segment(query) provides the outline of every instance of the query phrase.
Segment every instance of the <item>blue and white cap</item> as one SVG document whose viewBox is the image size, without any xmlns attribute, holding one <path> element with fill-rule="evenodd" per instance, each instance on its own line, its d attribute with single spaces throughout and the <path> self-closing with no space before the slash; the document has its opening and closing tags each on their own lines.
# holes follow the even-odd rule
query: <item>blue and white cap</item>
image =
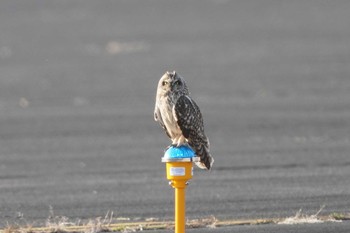
<svg viewBox="0 0 350 233">
<path fill-rule="evenodd" d="M 167 149 L 162 160 L 163 162 L 180 160 L 185 161 L 195 161 L 200 158 L 198 157 L 197 157 L 195 153 L 190 146 L 183 145 L 179 147 L 176 147 L 172 146 Z"/>
</svg>

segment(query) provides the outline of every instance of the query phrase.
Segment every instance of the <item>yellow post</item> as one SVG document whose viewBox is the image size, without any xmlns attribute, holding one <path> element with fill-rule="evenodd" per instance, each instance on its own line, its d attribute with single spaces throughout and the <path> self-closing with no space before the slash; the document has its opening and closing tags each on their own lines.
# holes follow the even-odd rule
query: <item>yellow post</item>
<svg viewBox="0 0 350 233">
<path fill-rule="evenodd" d="M 167 179 L 170 180 L 170 184 L 175 190 L 175 233 L 185 233 L 185 211 L 186 207 L 185 200 L 185 193 L 188 182 L 192 177 L 193 173 L 193 166 L 192 162 L 200 160 L 195 156 L 194 152 L 189 147 L 183 146 L 178 148 L 173 147 L 169 147 L 161 161 L 166 163 L 166 169 Z"/>
<path fill-rule="evenodd" d="M 173 187 L 175 187 L 175 233 L 184 233 L 185 231 L 185 211 L 186 207 L 185 198 L 185 188 L 186 184 L 184 182 L 180 182 L 183 184 L 179 184 L 177 183 L 173 184 Z"/>
</svg>

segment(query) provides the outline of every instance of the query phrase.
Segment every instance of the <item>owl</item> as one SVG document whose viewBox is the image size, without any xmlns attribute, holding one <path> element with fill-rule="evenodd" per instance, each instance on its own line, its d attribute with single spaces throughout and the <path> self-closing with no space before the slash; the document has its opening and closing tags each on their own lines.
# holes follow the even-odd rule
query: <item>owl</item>
<svg viewBox="0 0 350 233">
<path fill-rule="evenodd" d="M 187 144 L 195 151 L 196 155 L 200 157 L 200 162 L 196 162 L 196 165 L 201 168 L 210 170 L 214 161 L 209 151 L 209 141 L 207 136 L 205 135 L 202 115 L 199 108 L 195 102 L 190 96 L 185 80 L 174 71 L 172 72 L 166 72 L 160 79 L 158 83 L 155 105 L 154 116 L 155 121 L 158 121 L 165 131 L 167 135 L 171 140 L 173 145 L 178 147 L 182 145 Z"/>
</svg>

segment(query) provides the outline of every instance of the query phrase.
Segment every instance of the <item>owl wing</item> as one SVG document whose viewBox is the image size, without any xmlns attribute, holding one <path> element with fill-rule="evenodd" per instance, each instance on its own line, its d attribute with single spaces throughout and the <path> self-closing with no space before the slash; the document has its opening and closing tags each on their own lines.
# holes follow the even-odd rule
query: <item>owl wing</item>
<svg viewBox="0 0 350 233">
<path fill-rule="evenodd" d="M 161 126 L 165 131 L 168 137 L 171 138 L 165 125 L 161 116 L 161 114 L 158 106 L 156 104 L 154 112 L 154 117 L 155 121 L 158 121 Z"/>
<path fill-rule="evenodd" d="M 179 97 L 174 107 L 173 112 L 175 118 L 181 130 L 184 137 L 188 139 L 193 135 L 198 134 L 198 132 L 202 132 L 204 131 L 203 122 L 202 116 L 199 108 L 195 102 L 188 96 L 183 96 Z"/>
<path fill-rule="evenodd" d="M 201 168 L 211 169 L 214 160 L 209 151 L 209 141 L 204 132 L 204 128 L 203 119 L 199 108 L 195 102 L 188 96 L 181 96 L 177 101 L 173 109 L 173 114 L 181 130 L 183 135 L 188 141 L 188 143 L 192 148 L 195 151 L 196 155 L 200 157 L 200 162 L 195 163 Z"/>
</svg>

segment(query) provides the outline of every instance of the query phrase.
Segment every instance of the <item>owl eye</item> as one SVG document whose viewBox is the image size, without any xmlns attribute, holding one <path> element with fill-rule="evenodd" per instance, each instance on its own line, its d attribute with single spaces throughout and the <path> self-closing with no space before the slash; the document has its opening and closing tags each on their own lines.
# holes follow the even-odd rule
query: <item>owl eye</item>
<svg viewBox="0 0 350 233">
<path fill-rule="evenodd" d="M 179 85 L 182 83 L 178 80 L 174 83 L 174 84 L 178 86 Z"/>
<path fill-rule="evenodd" d="M 163 81 L 162 84 L 164 86 L 168 84 L 168 82 L 167 81 Z"/>
</svg>

